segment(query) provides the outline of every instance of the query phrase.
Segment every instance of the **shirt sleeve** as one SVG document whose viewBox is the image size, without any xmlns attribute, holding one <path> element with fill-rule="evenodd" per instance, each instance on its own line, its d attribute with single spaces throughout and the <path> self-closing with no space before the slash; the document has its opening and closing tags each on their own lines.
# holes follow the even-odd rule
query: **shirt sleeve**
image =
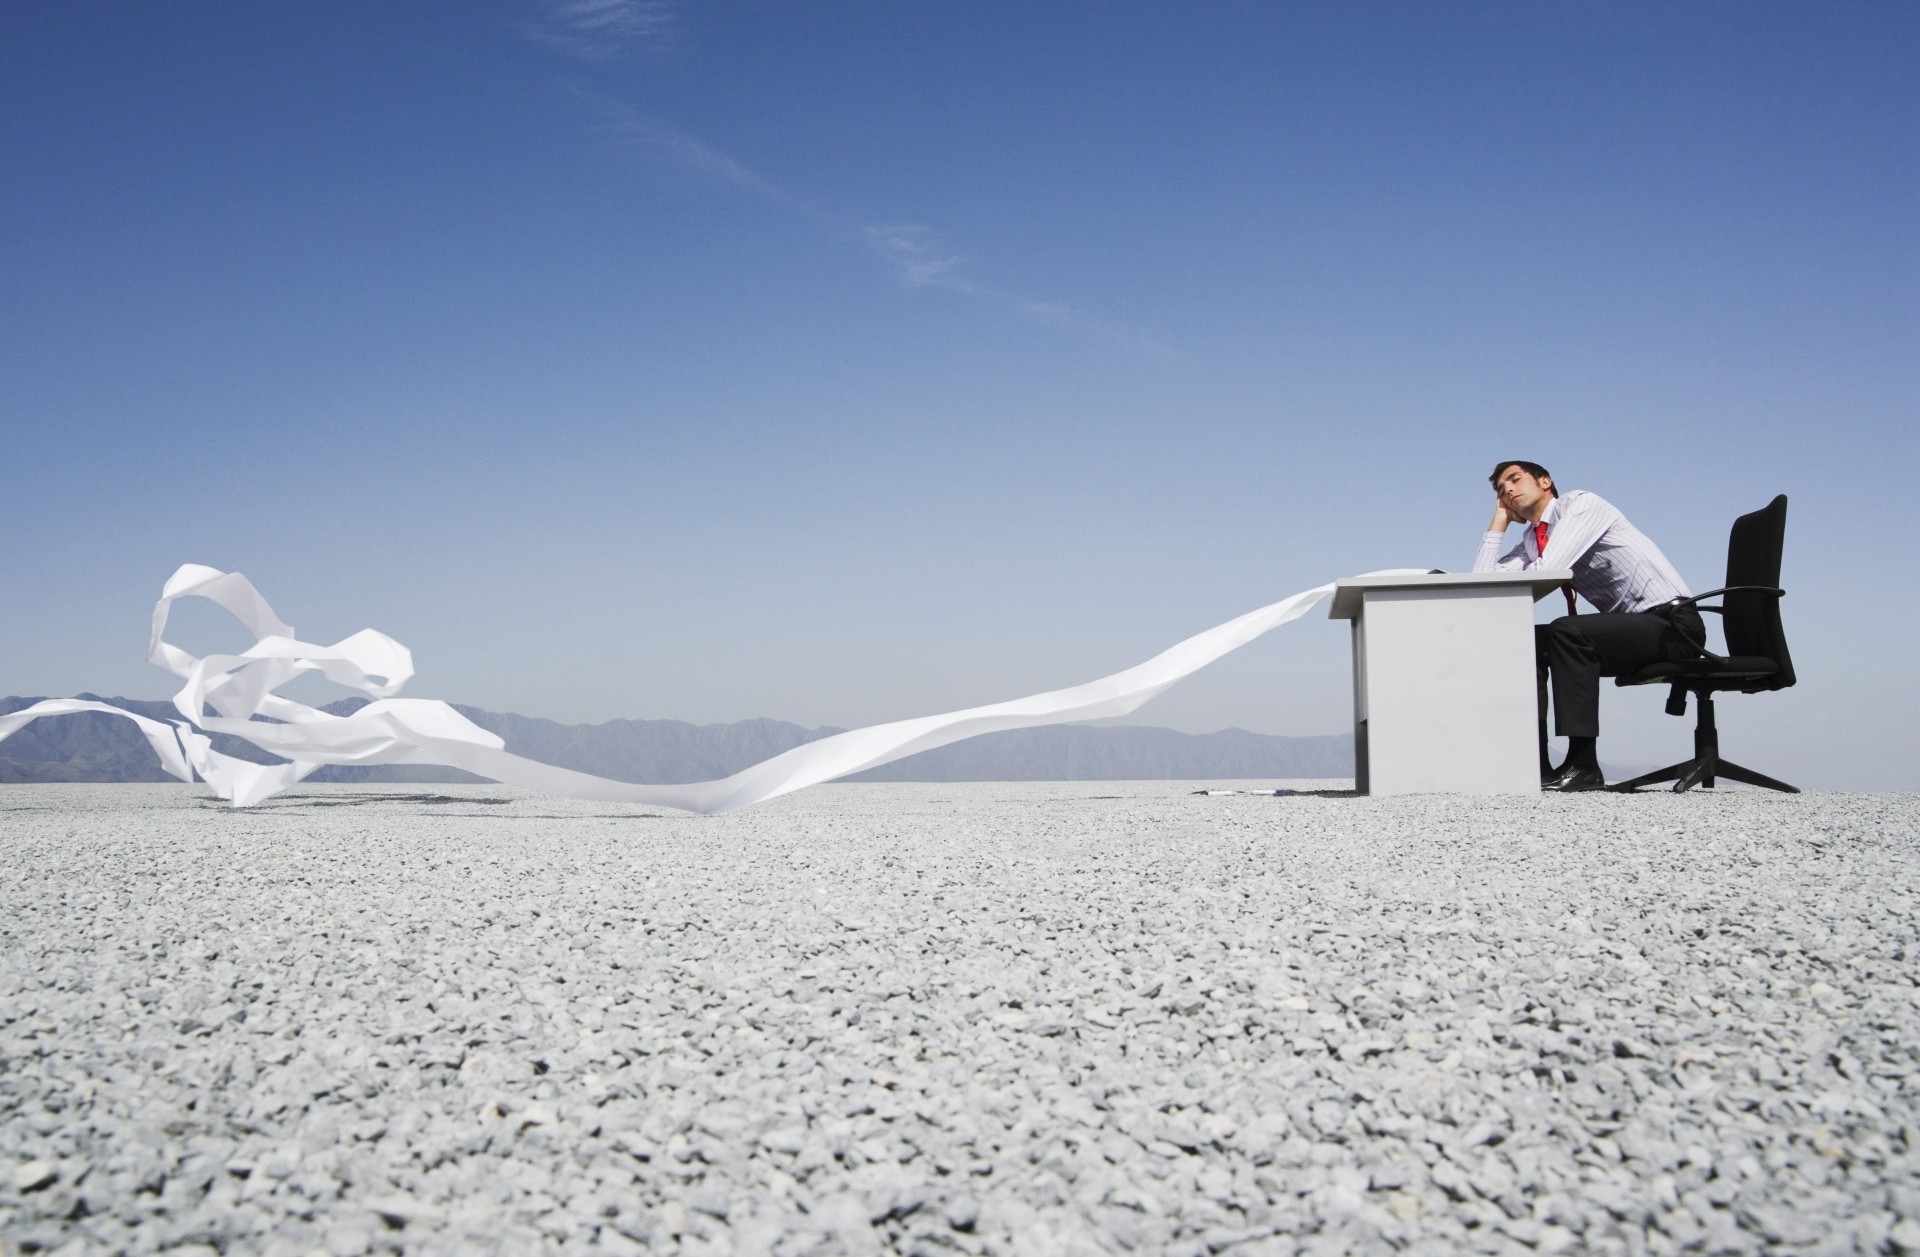
<svg viewBox="0 0 1920 1257">
<path fill-rule="evenodd" d="M 1473 572 L 1489 572 L 1499 570 L 1518 570 L 1524 568 L 1527 560 L 1524 540 L 1504 555 L 1499 554 L 1499 545 L 1505 535 L 1501 532 L 1488 531 L 1484 534 L 1472 568 Z"/>
</svg>

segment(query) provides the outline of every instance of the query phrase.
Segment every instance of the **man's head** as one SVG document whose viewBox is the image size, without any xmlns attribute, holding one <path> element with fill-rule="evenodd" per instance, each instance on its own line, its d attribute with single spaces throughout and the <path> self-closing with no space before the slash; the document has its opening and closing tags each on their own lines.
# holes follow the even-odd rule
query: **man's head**
<svg viewBox="0 0 1920 1257">
<path fill-rule="evenodd" d="M 1537 520 L 1549 501 L 1558 494 L 1550 473 L 1540 464 L 1522 460 L 1507 460 L 1498 464 L 1489 479 L 1500 503 L 1513 517 Z"/>
</svg>

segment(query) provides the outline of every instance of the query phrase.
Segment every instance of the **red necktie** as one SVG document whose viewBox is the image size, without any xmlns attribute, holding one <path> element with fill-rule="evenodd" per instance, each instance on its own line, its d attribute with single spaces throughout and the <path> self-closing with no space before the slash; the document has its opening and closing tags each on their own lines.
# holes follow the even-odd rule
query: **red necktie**
<svg viewBox="0 0 1920 1257">
<path fill-rule="evenodd" d="M 1542 563 L 1544 563 L 1544 553 L 1547 547 L 1548 529 L 1544 522 L 1535 522 L 1534 527 L 1537 553 Z M 1562 587 L 1566 599 L 1569 615 L 1577 614 L 1576 597 L 1574 590 L 1570 584 Z"/>
</svg>

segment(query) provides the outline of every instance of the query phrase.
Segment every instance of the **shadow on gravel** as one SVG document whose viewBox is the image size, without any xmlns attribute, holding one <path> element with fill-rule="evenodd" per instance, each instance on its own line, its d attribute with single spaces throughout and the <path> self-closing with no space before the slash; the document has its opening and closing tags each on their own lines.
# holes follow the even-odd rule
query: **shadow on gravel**
<svg viewBox="0 0 1920 1257">
<path fill-rule="evenodd" d="M 356 806 L 376 803 L 431 806 L 452 804 L 498 806 L 513 802 L 507 798 L 465 797 L 436 794 L 381 793 L 337 796 L 329 795 L 302 795 L 280 796 L 243 810 L 256 813 L 269 813 L 291 810 Z M 576 820 L 599 819 L 611 822 L 645 819 L 666 819 L 663 814 L 641 813 L 604 816 L 524 813 L 494 814 L 483 812 L 460 812 L 453 815 L 478 818 L 510 820 L 546 819 L 553 820 Z M 213 810 L 225 813 L 235 811 L 226 802 L 216 799 L 201 799 L 198 805 L 204 810 Z"/>
<path fill-rule="evenodd" d="M 267 803 L 256 805 L 254 810 L 270 811 L 297 808 L 314 808 L 356 806 L 377 803 L 406 803 L 426 805 L 462 804 L 471 805 L 504 805 L 512 801 L 506 798 L 463 797 L 433 794 L 383 793 L 334 796 L 281 796 Z M 201 806 L 231 811 L 226 803 L 218 800 L 205 800 Z"/>
<path fill-rule="evenodd" d="M 1212 791 L 1201 790 L 1192 792 L 1193 797 L 1266 797 L 1299 798 L 1351 799 L 1367 797 L 1356 789 L 1281 789 L 1273 791 L 1259 790 Z"/>
</svg>

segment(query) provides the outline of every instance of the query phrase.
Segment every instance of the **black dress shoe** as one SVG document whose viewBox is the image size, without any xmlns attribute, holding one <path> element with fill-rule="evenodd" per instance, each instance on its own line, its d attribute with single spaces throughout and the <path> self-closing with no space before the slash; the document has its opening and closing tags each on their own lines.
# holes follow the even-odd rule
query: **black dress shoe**
<svg viewBox="0 0 1920 1257">
<path fill-rule="evenodd" d="M 1552 792 L 1579 792 L 1605 790 L 1606 782 L 1602 771 L 1597 768 L 1578 768 L 1567 766 L 1542 784 L 1542 790 Z"/>
</svg>

